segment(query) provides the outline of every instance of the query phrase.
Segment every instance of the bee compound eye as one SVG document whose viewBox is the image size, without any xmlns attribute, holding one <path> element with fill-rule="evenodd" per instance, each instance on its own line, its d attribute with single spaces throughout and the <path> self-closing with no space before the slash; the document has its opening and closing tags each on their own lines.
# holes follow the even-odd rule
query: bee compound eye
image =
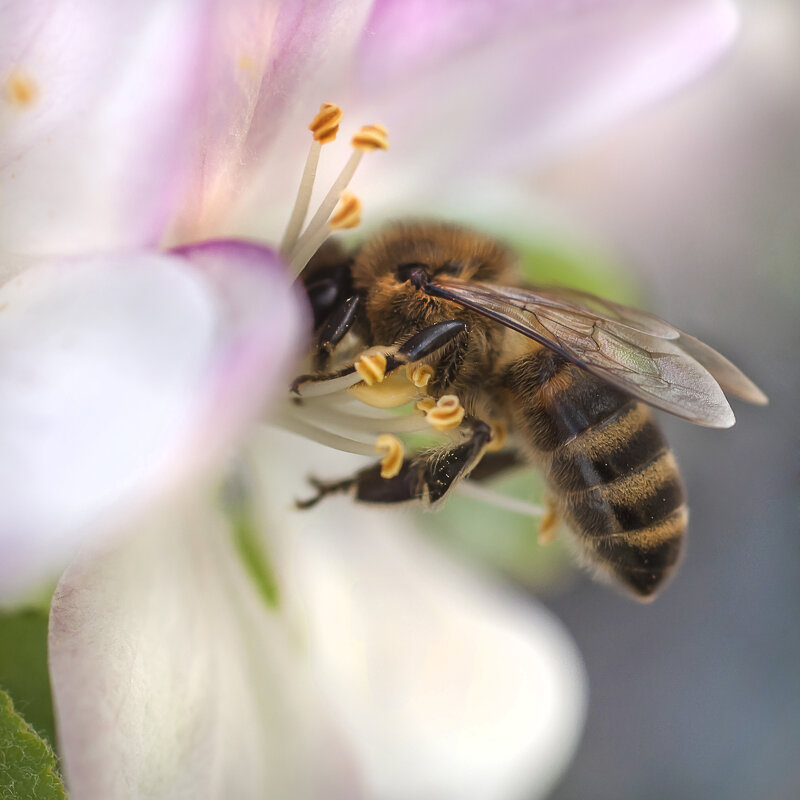
<svg viewBox="0 0 800 800">
<path fill-rule="evenodd" d="M 427 265 L 419 262 L 402 263 L 397 265 L 397 275 L 401 282 L 410 281 L 416 288 L 421 288 L 428 282 L 429 278 L 427 270 Z"/>
</svg>

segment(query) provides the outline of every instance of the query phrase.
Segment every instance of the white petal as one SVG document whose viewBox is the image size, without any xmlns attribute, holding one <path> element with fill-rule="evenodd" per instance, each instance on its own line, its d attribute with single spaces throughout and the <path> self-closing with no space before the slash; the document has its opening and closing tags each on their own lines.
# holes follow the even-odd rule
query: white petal
<svg viewBox="0 0 800 800">
<path fill-rule="evenodd" d="M 290 513 L 279 529 L 276 514 L 300 491 L 290 466 L 269 469 L 266 459 L 261 492 L 266 514 L 273 513 L 272 548 L 285 570 L 283 582 L 290 608 L 302 620 L 309 656 L 360 762 L 370 797 L 386 800 L 445 798 L 484 800 L 545 797 L 572 757 L 581 731 L 585 704 L 585 680 L 579 655 L 562 625 L 533 599 L 520 597 L 462 570 L 417 536 L 397 509 L 368 509 L 345 498 L 330 498 L 311 511 Z M 340 462 L 336 471 L 325 472 L 325 451 L 288 435 L 270 434 L 261 445 L 264 452 L 288 452 L 309 462 L 304 471 L 333 478 L 348 473 Z"/>
<path fill-rule="evenodd" d="M 269 250 L 261 250 L 262 269 L 254 269 L 252 246 L 238 257 L 227 243 L 222 253 L 194 252 L 181 256 L 146 254 L 54 263 L 26 271 L 0 290 L 0 596 L 8 597 L 51 575 L 73 552 L 83 538 L 118 526 L 151 497 L 172 490 L 223 456 L 232 442 L 258 414 L 266 397 L 273 392 L 299 342 L 297 304 L 283 273 Z"/>
<path fill-rule="evenodd" d="M 186 156 L 204 97 L 205 72 L 203 54 L 207 46 L 210 3 L 205 0 L 142 1 L 134 0 L 88 0 L 52 3 L 39 0 L 11 0 L 3 5 L 3 23 L 0 33 L 0 185 L 0 240 L 3 250 L 34 254 L 73 254 L 117 246 L 145 245 L 157 241 L 182 196 L 187 164 Z"/>
<path fill-rule="evenodd" d="M 361 513 L 335 502 L 311 514 L 287 513 L 309 447 L 290 436 L 263 438 L 273 466 L 262 489 L 266 524 L 282 525 L 267 531 L 282 598 L 277 613 L 258 599 L 241 564 L 233 556 L 227 526 L 210 504 L 194 497 L 191 509 L 162 519 L 115 553 L 74 565 L 63 578 L 54 599 L 51 626 L 51 671 L 63 761 L 73 797 L 136 798 L 368 798 L 372 800 L 535 798 L 544 796 L 572 756 L 582 725 L 586 689 L 579 657 L 562 626 L 533 601 L 515 599 L 449 565 L 400 526 L 392 512 Z"/>
<path fill-rule="evenodd" d="M 304 657 L 301 642 L 282 617 L 260 602 L 232 548 L 229 529 L 207 497 L 194 497 L 192 506 L 148 523 L 115 552 L 76 563 L 65 573 L 53 598 L 50 637 L 50 665 L 60 749 L 72 800 L 218 800 L 226 797 L 244 800 L 269 798 L 357 800 L 359 792 L 350 756 L 331 724 Z"/>
</svg>

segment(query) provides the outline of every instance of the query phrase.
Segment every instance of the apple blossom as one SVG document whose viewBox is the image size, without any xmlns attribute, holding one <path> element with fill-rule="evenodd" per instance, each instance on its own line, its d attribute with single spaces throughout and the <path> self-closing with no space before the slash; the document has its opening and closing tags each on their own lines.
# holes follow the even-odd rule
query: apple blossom
<svg viewBox="0 0 800 800">
<path fill-rule="evenodd" d="M 581 665 L 566 634 L 545 611 L 445 564 L 396 517 L 341 504 L 300 515 L 289 506 L 309 463 L 326 459 L 315 446 L 253 429 L 280 396 L 302 345 L 303 307 L 276 247 L 291 207 L 310 113 L 328 96 L 342 102 L 358 124 L 380 120 L 389 127 L 393 150 L 359 173 L 360 194 L 374 219 L 468 191 L 470 180 L 549 161 L 615 119 L 695 76 L 726 45 L 735 29 L 736 15 L 724 0 L 566 2 L 279 2 L 199 0 L 142 3 L 85 1 L 59 4 L 7 2 L 0 42 L 0 175 L 2 179 L 0 327 L 3 510 L 0 514 L 0 594 L 15 598 L 67 565 L 51 605 L 51 670 L 63 762 L 72 797 L 533 797 L 546 793 L 574 751 L 584 711 Z M 236 514 L 242 514 L 252 556 L 279 586 L 279 602 L 269 604 L 235 542 Z M 234 461 L 246 487 L 233 511 L 219 498 Z M 320 241 L 310 233 L 288 252 L 298 268 Z M 334 186 L 335 158 L 320 162 L 319 183 Z"/>
</svg>

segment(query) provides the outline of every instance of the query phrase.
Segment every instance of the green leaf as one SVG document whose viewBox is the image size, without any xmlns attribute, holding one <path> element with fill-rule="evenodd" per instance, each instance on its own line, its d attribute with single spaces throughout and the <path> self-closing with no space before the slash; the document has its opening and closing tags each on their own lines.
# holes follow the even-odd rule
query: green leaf
<svg viewBox="0 0 800 800">
<path fill-rule="evenodd" d="M 55 757 L 51 749 L 15 711 L 10 696 L 0 689 L 0 800 L 66 800 L 67 795 L 62 781 L 58 773 Z"/>
<path fill-rule="evenodd" d="M 17 707 L 38 733 L 51 743 L 55 744 L 52 704 L 47 664 L 47 646 L 48 614 L 46 610 L 37 608 L 14 612 L 0 613 L 0 685 L 14 697 Z"/>
</svg>

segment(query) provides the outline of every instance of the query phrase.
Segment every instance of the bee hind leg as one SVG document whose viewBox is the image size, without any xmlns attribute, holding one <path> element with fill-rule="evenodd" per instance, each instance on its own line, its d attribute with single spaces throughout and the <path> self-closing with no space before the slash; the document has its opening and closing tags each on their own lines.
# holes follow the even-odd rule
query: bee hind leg
<svg viewBox="0 0 800 800">
<path fill-rule="evenodd" d="M 456 482 L 467 476 L 480 461 L 491 438 L 491 427 L 480 420 L 473 419 L 465 423 L 471 429 L 469 438 L 458 444 L 429 452 L 403 463 L 398 474 L 390 478 L 381 477 L 381 464 L 376 464 L 361 470 L 351 477 L 343 480 L 328 482 L 312 480 L 312 484 L 318 493 L 312 497 L 296 503 L 297 507 L 303 509 L 311 507 L 328 495 L 342 493 L 353 494 L 354 499 L 360 502 L 375 504 L 394 504 L 420 500 L 431 506 L 441 501 Z"/>
</svg>

